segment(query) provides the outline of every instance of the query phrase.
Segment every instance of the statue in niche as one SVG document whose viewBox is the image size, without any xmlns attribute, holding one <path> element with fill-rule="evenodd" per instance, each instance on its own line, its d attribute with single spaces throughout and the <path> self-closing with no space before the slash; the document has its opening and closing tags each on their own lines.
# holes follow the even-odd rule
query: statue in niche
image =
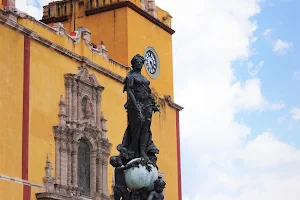
<svg viewBox="0 0 300 200">
<path fill-rule="evenodd" d="M 82 101 L 82 109 L 83 117 L 87 119 L 88 119 L 93 117 L 93 107 L 91 102 L 89 98 L 88 97 L 84 97 Z"/>
<path fill-rule="evenodd" d="M 155 165 L 157 159 L 156 154 L 160 153 L 155 144 L 152 142 L 152 134 L 150 129 L 152 118 L 152 112 L 156 112 L 159 111 L 158 107 L 154 99 L 151 94 L 150 81 L 145 78 L 141 73 L 141 70 L 144 64 L 145 60 L 143 56 L 138 54 L 133 57 L 131 61 L 132 67 L 132 71 L 130 71 L 124 81 L 124 88 L 123 92 L 127 92 L 129 97 L 127 101 L 124 106 L 127 111 L 128 125 L 125 132 L 122 143 L 117 148 L 120 153 L 124 163 L 128 163 L 132 159 L 141 157 L 146 159 L 150 159 Z"/>
</svg>

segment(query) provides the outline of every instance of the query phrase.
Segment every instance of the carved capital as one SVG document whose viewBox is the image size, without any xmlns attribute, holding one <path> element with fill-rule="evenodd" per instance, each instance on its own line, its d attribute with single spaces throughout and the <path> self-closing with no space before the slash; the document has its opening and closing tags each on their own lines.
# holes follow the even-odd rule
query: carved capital
<svg viewBox="0 0 300 200">
<path fill-rule="evenodd" d="M 97 157 L 97 151 L 91 151 L 90 156 L 90 157 L 95 158 Z"/>
</svg>

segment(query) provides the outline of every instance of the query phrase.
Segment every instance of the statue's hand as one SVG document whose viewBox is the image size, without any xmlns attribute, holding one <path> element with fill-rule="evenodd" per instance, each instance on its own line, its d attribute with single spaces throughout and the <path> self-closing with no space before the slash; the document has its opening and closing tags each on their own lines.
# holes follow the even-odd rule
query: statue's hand
<svg viewBox="0 0 300 200">
<path fill-rule="evenodd" d="M 136 161 L 130 164 L 132 165 L 130 166 L 134 167 L 138 167 L 139 166 L 139 162 L 136 162 Z"/>
</svg>

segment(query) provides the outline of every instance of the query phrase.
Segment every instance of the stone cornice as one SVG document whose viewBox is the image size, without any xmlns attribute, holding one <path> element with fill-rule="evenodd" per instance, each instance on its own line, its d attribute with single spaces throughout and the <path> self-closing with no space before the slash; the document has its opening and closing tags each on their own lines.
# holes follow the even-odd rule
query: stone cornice
<svg viewBox="0 0 300 200">
<path fill-rule="evenodd" d="M 85 11 L 85 13 L 87 16 L 95 14 L 104 12 L 121 8 L 125 7 L 129 7 L 130 8 L 153 23 L 167 32 L 172 35 L 176 32 L 171 28 L 163 23 L 159 20 L 155 18 L 146 12 L 144 11 L 133 3 L 129 1 L 125 1 L 123 2 L 116 3 L 109 5 L 90 9 Z"/>
<path fill-rule="evenodd" d="M 42 185 L 30 182 L 29 181 L 14 177 L 11 177 L 6 175 L 0 174 L 0 180 L 9 181 L 24 185 L 26 185 L 37 188 L 44 189 L 46 188 Z"/>
</svg>

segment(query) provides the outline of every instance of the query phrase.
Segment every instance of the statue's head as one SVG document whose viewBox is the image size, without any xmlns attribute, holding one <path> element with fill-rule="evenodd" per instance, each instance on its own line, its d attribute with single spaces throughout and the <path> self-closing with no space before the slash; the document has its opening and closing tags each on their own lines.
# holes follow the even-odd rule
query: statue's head
<svg viewBox="0 0 300 200">
<path fill-rule="evenodd" d="M 154 190 L 159 193 L 162 193 L 165 187 L 166 183 L 163 179 L 159 178 L 154 182 Z"/>
<path fill-rule="evenodd" d="M 134 56 L 131 61 L 132 66 L 134 70 L 141 70 L 143 65 L 145 62 L 145 58 L 139 54 L 138 54 Z"/>
<path fill-rule="evenodd" d="M 121 167 L 123 164 L 121 159 L 120 156 L 111 156 L 110 159 L 110 164 L 114 167 Z"/>
</svg>

